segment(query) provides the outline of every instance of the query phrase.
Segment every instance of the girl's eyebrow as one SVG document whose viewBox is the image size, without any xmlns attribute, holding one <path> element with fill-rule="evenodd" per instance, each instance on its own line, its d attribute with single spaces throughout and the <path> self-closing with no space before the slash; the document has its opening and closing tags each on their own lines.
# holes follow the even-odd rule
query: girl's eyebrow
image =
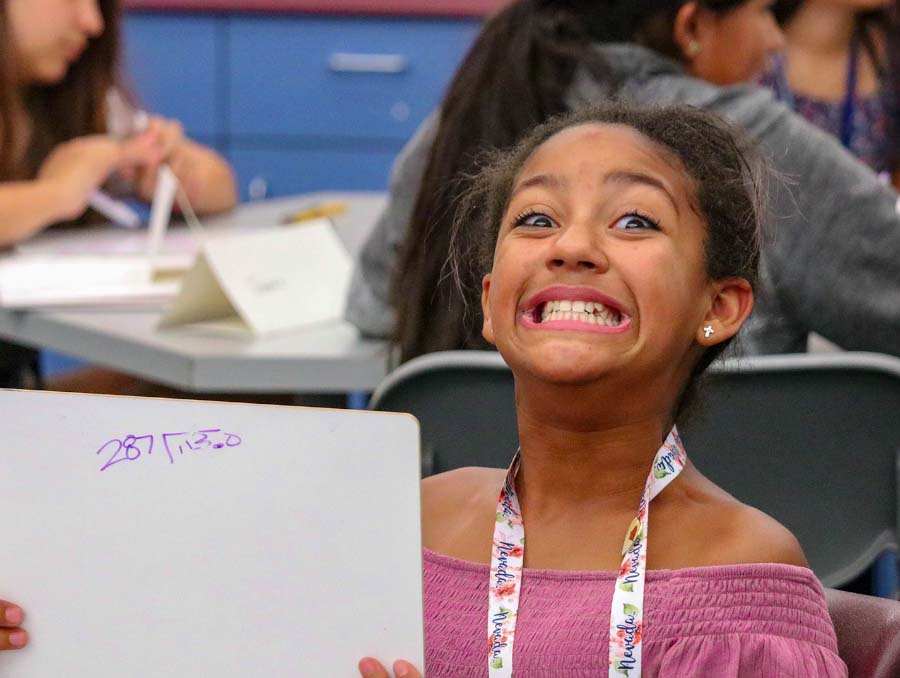
<svg viewBox="0 0 900 678">
<path fill-rule="evenodd" d="M 676 214 L 680 216 L 680 210 L 673 194 L 664 181 L 652 175 L 638 171 L 628 170 L 617 170 L 609 173 L 604 179 L 604 183 L 640 184 L 655 188 L 662 192 L 672 204 Z M 523 180 L 516 185 L 510 195 L 510 200 L 522 191 L 534 187 L 544 187 L 557 190 L 566 190 L 569 183 L 565 177 L 544 173 L 531 176 Z"/>
<path fill-rule="evenodd" d="M 563 177 L 547 174 L 536 174 L 518 183 L 510 194 L 510 200 L 520 192 L 529 188 L 536 187 L 545 187 L 553 189 L 562 190 L 566 189 L 568 185 L 568 181 Z"/>
<path fill-rule="evenodd" d="M 676 214 L 680 216 L 680 211 L 677 202 L 672 193 L 664 182 L 660 179 L 654 176 L 640 172 L 623 170 L 612 172 L 606 176 L 604 183 L 611 183 L 640 184 L 655 188 L 664 193 L 675 209 Z"/>
</svg>

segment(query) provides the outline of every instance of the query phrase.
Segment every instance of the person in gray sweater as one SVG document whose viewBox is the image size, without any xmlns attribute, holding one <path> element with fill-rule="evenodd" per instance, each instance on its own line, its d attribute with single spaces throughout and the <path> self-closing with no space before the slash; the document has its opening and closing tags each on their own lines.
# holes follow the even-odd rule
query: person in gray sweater
<svg viewBox="0 0 900 678">
<path fill-rule="evenodd" d="M 769 52 L 780 47 L 780 35 L 766 3 L 754 0 L 696 2 L 640 0 L 584 1 L 519 0 L 490 20 L 457 74 L 441 110 L 430 115 L 400 155 L 392 171 L 389 203 L 360 256 L 349 295 L 347 316 L 366 336 L 391 337 L 399 344 L 402 361 L 430 351 L 481 346 L 475 297 L 481 282 L 464 278 L 461 292 L 444 265 L 449 253 L 449 227 L 456 198 L 466 189 L 464 180 L 453 179 L 474 171 L 480 149 L 508 146 L 531 126 L 559 112 L 617 98 L 649 106 L 685 103 L 717 113 L 744 129 L 766 152 L 777 174 L 769 184 L 769 231 L 762 253 L 763 284 L 742 346 L 749 353 L 802 352 L 812 331 L 847 349 L 900 354 L 900 221 L 897 194 L 830 137 L 790 111 L 765 90 L 739 83 L 755 76 Z M 748 52 L 733 59 L 728 50 L 739 50 L 742 43 Z M 545 57 L 555 69 L 536 72 Z M 557 88 L 555 111 L 553 95 L 539 90 Z M 530 107 L 532 120 L 516 114 Z M 748 44 L 763 56 L 755 59 Z M 746 34 L 755 29 L 755 44 Z"/>
</svg>

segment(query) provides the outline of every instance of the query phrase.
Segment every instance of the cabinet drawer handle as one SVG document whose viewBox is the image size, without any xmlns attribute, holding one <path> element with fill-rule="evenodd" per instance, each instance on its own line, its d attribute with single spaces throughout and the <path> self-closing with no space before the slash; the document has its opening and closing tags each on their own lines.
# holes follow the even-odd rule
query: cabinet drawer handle
<svg viewBox="0 0 900 678">
<path fill-rule="evenodd" d="M 405 72 L 409 65 L 409 59 L 403 54 L 377 54 L 334 52 L 329 56 L 328 63 L 329 68 L 332 72 L 343 73 L 362 73 L 399 74 Z"/>
<path fill-rule="evenodd" d="M 251 179 L 248 185 L 248 196 L 250 200 L 261 200 L 268 197 L 269 190 L 268 183 L 264 177 L 257 175 Z"/>
</svg>

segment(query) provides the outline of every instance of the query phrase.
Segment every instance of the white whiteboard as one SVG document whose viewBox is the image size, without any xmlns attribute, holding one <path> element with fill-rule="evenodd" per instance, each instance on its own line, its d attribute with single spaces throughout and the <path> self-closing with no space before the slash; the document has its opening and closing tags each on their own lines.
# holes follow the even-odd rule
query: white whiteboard
<svg viewBox="0 0 900 678">
<path fill-rule="evenodd" d="M 0 504 L 3 516 L 0 597 L 23 605 L 31 644 L 22 651 L 0 653 L 0 674 L 5 678 L 148 678 L 357 677 L 356 661 L 367 654 L 388 661 L 403 657 L 423 665 L 418 423 L 408 415 L 221 403 L 0 390 Z"/>
</svg>

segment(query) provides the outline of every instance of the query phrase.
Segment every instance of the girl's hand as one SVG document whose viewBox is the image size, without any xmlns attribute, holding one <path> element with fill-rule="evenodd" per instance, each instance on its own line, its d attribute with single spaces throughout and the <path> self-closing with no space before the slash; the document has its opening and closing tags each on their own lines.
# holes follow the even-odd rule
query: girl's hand
<svg viewBox="0 0 900 678">
<path fill-rule="evenodd" d="M 155 190 L 159 166 L 167 162 L 175 173 L 183 183 L 185 171 L 183 158 L 187 142 L 181 122 L 157 116 L 150 116 L 147 128 L 134 138 L 143 141 L 155 148 L 156 160 L 137 169 L 129 178 L 133 179 L 136 194 L 148 202 L 152 197 Z"/>
<path fill-rule="evenodd" d="M 391 674 L 376 660 L 372 658 L 366 657 L 359 662 L 359 670 L 362 678 L 391 678 Z M 395 678 L 422 678 L 422 674 L 411 663 L 401 660 L 397 660 L 393 665 L 393 670 Z"/>
<path fill-rule="evenodd" d="M 192 141 L 185 136 L 181 124 L 175 121 L 153 116 L 146 130 L 134 139 L 145 140 L 153 146 L 159 158 L 157 162 L 144 165 L 127 177 L 133 180 L 136 195 L 147 202 L 152 200 L 156 187 L 159 165 L 166 162 L 177 178 L 189 201 L 198 214 L 207 214 L 219 212 L 232 208 L 237 203 L 237 191 L 233 173 L 227 162 L 212 150 Z"/>
<path fill-rule="evenodd" d="M 24 611 L 16 605 L 5 601 L 0 600 L 0 651 L 20 649 L 26 645 L 28 641 L 27 633 L 20 626 L 24 619 Z"/>
<path fill-rule="evenodd" d="M 114 171 L 134 166 L 157 162 L 157 152 L 152 144 L 145 139 L 137 139 L 126 142 L 121 142 L 107 135 L 91 135 L 74 139 L 57 146 L 42 164 L 38 172 L 38 179 L 53 187 L 59 209 L 59 221 L 77 218 L 85 211 L 91 193 L 104 183 Z"/>
</svg>

